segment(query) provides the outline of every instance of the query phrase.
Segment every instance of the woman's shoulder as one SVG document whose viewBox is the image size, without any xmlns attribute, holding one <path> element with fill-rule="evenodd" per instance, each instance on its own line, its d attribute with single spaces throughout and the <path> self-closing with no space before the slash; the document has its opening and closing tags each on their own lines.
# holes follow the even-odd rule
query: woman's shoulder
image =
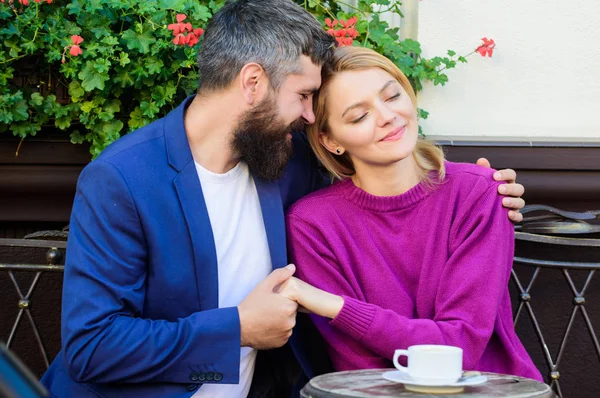
<svg viewBox="0 0 600 398">
<path fill-rule="evenodd" d="M 484 191 L 489 188 L 496 187 L 501 184 L 493 179 L 493 175 L 497 170 L 480 166 L 470 163 L 460 163 L 445 161 L 446 176 L 445 178 L 448 183 L 454 186 L 465 189 L 469 191 L 477 190 Z"/>
<path fill-rule="evenodd" d="M 329 186 L 311 193 L 301 198 L 292 205 L 287 212 L 288 217 L 293 216 L 307 220 L 321 218 L 326 211 L 330 211 L 339 206 L 343 199 L 340 189 L 347 181 L 343 180 L 344 181 L 338 181 Z"/>
</svg>

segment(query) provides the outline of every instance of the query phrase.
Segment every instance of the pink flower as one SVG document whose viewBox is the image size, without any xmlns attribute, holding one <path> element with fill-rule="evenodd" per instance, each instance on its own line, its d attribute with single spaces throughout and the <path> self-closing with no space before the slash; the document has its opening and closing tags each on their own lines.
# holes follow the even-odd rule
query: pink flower
<svg viewBox="0 0 600 398">
<path fill-rule="evenodd" d="M 485 37 L 483 39 L 482 37 L 483 44 L 480 45 L 475 51 L 479 53 L 482 57 L 489 56 L 487 57 L 492 57 L 494 49 L 495 49 L 495 43 L 493 39 L 489 39 Z"/>
<path fill-rule="evenodd" d="M 70 46 L 69 53 L 73 56 L 77 56 L 82 54 L 82 51 L 79 45 L 80 44 L 85 40 L 80 36 L 78 35 L 72 35 L 71 38 L 73 45 Z"/>
<path fill-rule="evenodd" d="M 74 45 L 70 47 L 69 53 L 73 56 L 77 56 L 83 53 L 79 45 Z"/>
</svg>

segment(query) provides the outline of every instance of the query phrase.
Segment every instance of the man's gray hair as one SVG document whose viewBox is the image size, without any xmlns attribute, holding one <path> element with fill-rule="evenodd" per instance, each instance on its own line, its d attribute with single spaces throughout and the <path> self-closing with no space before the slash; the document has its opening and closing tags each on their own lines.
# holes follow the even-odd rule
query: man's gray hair
<svg viewBox="0 0 600 398">
<path fill-rule="evenodd" d="M 262 66 L 270 80 L 272 87 L 277 90 L 287 75 L 300 72 L 299 57 L 303 55 L 309 56 L 314 64 L 321 66 L 331 57 L 335 44 L 334 38 L 328 34 L 313 16 L 291 0 L 239 0 L 225 5 L 216 13 L 208 24 L 198 58 L 198 63 L 200 75 L 199 92 L 215 91 L 227 88 L 237 76 L 245 64 L 254 62 Z"/>
</svg>

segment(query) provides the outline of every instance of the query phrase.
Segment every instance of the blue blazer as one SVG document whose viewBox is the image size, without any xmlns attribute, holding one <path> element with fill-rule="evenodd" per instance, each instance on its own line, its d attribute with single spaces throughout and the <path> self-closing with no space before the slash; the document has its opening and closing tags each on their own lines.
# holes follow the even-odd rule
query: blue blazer
<svg viewBox="0 0 600 398">
<path fill-rule="evenodd" d="M 191 101 L 191 97 L 165 117 L 116 141 L 83 170 L 79 178 L 71 216 L 62 301 L 62 349 L 42 379 L 43 384 L 57 397 L 189 397 L 204 383 L 238 383 L 240 355 L 240 326 L 237 308 L 218 308 L 217 259 L 211 227 L 200 184 L 184 128 L 184 109 Z M 287 265 L 284 211 L 293 201 L 327 183 L 303 134 L 295 134 L 293 141 L 295 153 L 282 179 L 276 183 L 255 178 L 273 267 L 277 268 Z M 318 356 L 302 333 L 310 328 L 302 319 L 289 342 L 307 377 L 316 375 L 310 360 Z"/>
</svg>

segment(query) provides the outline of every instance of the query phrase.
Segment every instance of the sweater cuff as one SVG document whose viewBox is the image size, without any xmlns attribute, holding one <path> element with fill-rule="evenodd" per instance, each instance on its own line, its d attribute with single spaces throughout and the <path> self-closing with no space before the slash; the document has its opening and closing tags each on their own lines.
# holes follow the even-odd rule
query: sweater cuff
<svg viewBox="0 0 600 398">
<path fill-rule="evenodd" d="M 363 337 L 371 325 L 375 315 L 375 308 L 371 305 L 347 296 L 342 296 L 344 300 L 344 304 L 337 316 L 330 321 L 330 325 L 340 330 L 355 340 L 360 341 Z"/>
</svg>

